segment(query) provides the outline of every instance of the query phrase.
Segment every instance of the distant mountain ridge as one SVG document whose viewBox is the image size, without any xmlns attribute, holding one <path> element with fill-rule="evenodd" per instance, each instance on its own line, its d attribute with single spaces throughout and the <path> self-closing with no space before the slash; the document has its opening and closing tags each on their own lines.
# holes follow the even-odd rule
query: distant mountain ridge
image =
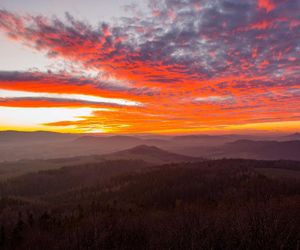
<svg viewBox="0 0 300 250">
<path fill-rule="evenodd" d="M 68 134 L 42 131 L 30 132 L 8 131 L 2 131 L 0 134 L 0 162 L 27 159 L 46 159 L 69 158 L 79 156 L 83 156 L 111 154 L 117 152 L 122 151 L 136 147 L 140 145 L 154 146 L 166 151 L 193 157 L 216 158 L 238 158 L 261 159 L 279 159 L 300 160 L 298 143 L 291 142 L 300 140 L 300 133 L 296 133 L 284 136 L 280 135 L 243 135 L 234 134 L 216 135 L 203 134 L 170 136 L 150 135 L 114 135 L 92 134 Z"/>
<path fill-rule="evenodd" d="M 133 148 L 132 148 L 107 155 L 102 156 L 106 159 L 111 159 L 115 160 L 118 159 L 143 160 L 147 162 L 158 164 L 177 162 L 193 161 L 197 161 L 202 160 L 202 158 L 192 157 L 179 154 L 173 153 L 166 151 L 154 146 L 140 145 Z"/>
<path fill-rule="evenodd" d="M 282 137 L 282 139 L 287 140 L 300 140 L 300 133 L 292 133 L 294 134 L 290 134 Z"/>
<path fill-rule="evenodd" d="M 300 140 L 286 141 L 263 141 L 241 140 L 237 140 L 239 141 L 231 142 L 226 144 L 220 148 L 221 154 L 225 157 L 231 158 L 236 158 L 245 154 L 243 158 L 247 158 L 247 154 L 251 159 L 259 159 L 272 160 L 281 159 L 296 160 L 300 160 Z"/>
<path fill-rule="evenodd" d="M 56 132 L 40 131 L 29 132 L 23 131 L 17 131 L 11 130 L 9 131 L 0 131 L 0 143 L 3 142 L 18 142 L 29 141 L 27 142 L 34 141 L 42 141 L 55 140 L 59 140 L 70 139 L 78 137 L 78 135 L 74 134 L 60 133 Z"/>
<path fill-rule="evenodd" d="M 135 147 L 125 150 L 109 154 L 100 155 L 78 156 L 66 158 L 46 159 L 26 160 L 22 160 L 14 162 L 6 162 L 0 163 L 0 180 L 8 177 L 12 177 L 24 174 L 30 172 L 42 171 L 43 170 L 50 169 L 54 170 L 63 167 L 70 167 L 79 165 L 94 164 L 98 164 L 107 161 L 125 160 L 142 161 L 148 164 L 154 165 L 167 163 L 190 162 L 199 161 L 203 158 L 192 157 L 169 152 L 156 147 L 154 146 L 140 145 Z"/>
</svg>

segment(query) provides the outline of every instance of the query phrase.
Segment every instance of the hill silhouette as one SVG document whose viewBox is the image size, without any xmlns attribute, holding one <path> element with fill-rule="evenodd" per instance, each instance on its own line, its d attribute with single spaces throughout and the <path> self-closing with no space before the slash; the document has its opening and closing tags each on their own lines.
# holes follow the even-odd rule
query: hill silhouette
<svg viewBox="0 0 300 250">
<path fill-rule="evenodd" d="M 178 162 L 192 161 L 201 160 L 200 158 L 192 157 L 179 154 L 173 153 L 166 151 L 154 146 L 140 145 L 135 147 L 107 155 L 102 156 L 106 159 L 125 159 L 129 160 L 136 159 L 144 160 L 144 161 L 156 164 L 161 164 L 165 163 Z"/>
</svg>

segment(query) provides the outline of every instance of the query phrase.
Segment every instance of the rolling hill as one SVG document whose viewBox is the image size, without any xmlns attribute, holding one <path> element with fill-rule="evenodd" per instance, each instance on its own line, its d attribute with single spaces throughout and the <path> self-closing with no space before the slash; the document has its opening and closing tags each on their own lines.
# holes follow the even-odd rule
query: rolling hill
<svg viewBox="0 0 300 250">
<path fill-rule="evenodd" d="M 46 170 L 57 169 L 62 167 L 66 167 L 79 165 L 90 164 L 94 164 L 109 160 L 141 160 L 148 163 L 154 164 L 175 163 L 181 162 L 201 160 L 201 158 L 191 157 L 183 155 L 172 153 L 158 148 L 153 146 L 141 145 L 129 149 L 109 154 L 101 155 L 78 156 L 74 157 L 65 158 L 47 159 L 25 160 L 21 160 L 13 162 L 4 162 L 0 163 L 0 180 L 3 179 L 14 177 L 31 172 Z"/>
<path fill-rule="evenodd" d="M 219 152 L 216 152 L 216 156 L 219 155 L 219 157 L 236 158 L 249 158 L 254 159 L 275 160 L 283 159 L 294 160 L 300 160 L 300 141 L 295 140 L 293 141 L 281 141 L 283 142 L 275 141 L 259 141 L 243 140 L 239 140 L 234 142 L 228 143 L 221 147 Z"/>
<path fill-rule="evenodd" d="M 133 148 L 126 150 L 121 151 L 111 154 L 107 155 L 103 155 L 104 159 L 114 160 L 116 159 L 120 159 L 135 160 L 137 159 L 156 164 L 170 163 L 175 162 L 197 161 L 201 160 L 200 158 L 192 157 L 179 154 L 173 153 L 166 151 L 154 146 L 140 145 Z"/>
</svg>

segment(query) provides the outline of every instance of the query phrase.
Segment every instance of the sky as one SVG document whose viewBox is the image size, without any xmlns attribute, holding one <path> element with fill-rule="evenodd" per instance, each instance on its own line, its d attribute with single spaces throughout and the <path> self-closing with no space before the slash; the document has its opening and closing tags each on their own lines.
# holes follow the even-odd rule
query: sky
<svg viewBox="0 0 300 250">
<path fill-rule="evenodd" d="M 85 133 L 204 133 L 300 132 L 300 0 L 154 0 L 144 1 L 114 0 L 0 0 L 0 130 L 19 130 L 30 131 L 39 130 Z"/>
</svg>

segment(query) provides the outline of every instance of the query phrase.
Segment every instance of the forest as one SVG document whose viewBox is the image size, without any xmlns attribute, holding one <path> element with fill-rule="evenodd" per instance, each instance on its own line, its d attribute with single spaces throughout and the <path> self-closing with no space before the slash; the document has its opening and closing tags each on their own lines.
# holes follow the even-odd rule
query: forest
<svg viewBox="0 0 300 250">
<path fill-rule="evenodd" d="M 16 249 L 129 249 L 276 249 L 300 249 L 300 178 L 300 162 L 292 161 L 272 161 L 232 159 L 220 159 L 191 162 L 170 163 L 159 165 L 152 165 L 141 160 L 110 160 L 102 162 L 70 166 L 22 175 L 2 181 L 0 187 L 1 196 L 0 205 L 0 248 L 5 250 Z"/>
</svg>

